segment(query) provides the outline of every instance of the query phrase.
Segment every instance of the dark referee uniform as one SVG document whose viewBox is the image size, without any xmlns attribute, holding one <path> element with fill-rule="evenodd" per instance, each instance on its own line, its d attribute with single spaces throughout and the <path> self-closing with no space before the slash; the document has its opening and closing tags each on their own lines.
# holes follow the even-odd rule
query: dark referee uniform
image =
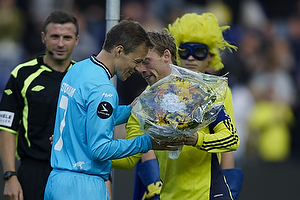
<svg viewBox="0 0 300 200">
<path fill-rule="evenodd" d="M 23 189 L 24 196 L 25 200 L 38 199 L 43 199 L 44 191 L 48 176 L 51 170 L 50 163 L 50 156 L 51 146 L 49 138 L 53 133 L 58 95 L 61 81 L 66 73 L 59 72 L 53 70 L 43 62 L 44 54 L 34 59 L 25 63 L 18 65 L 12 72 L 9 80 L 4 91 L 0 105 L 0 130 L 11 132 L 17 135 L 17 153 L 21 161 L 17 175 Z M 69 69 L 75 62 L 71 61 Z"/>
</svg>

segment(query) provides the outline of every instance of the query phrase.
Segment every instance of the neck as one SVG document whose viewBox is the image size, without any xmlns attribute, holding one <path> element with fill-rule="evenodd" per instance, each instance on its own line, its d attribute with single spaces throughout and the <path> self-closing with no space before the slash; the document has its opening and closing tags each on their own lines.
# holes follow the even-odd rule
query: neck
<svg viewBox="0 0 300 200">
<path fill-rule="evenodd" d="M 71 59 L 61 60 L 62 61 L 58 60 L 55 60 L 46 55 L 43 59 L 44 63 L 51 67 L 54 70 L 60 72 L 65 72 L 69 66 L 70 64 Z"/>
<path fill-rule="evenodd" d="M 96 59 L 104 64 L 108 69 L 112 75 L 113 77 L 115 72 L 114 65 L 114 58 L 112 54 L 104 50 L 101 50 L 99 54 L 96 57 Z"/>
</svg>

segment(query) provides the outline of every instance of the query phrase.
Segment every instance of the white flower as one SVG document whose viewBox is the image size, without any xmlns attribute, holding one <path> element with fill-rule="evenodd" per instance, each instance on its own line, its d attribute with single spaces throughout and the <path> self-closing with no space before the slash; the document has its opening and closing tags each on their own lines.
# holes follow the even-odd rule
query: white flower
<svg viewBox="0 0 300 200">
<path fill-rule="evenodd" d="M 185 110 L 186 108 L 186 106 L 184 102 L 180 102 L 178 96 L 172 93 L 167 93 L 169 94 L 165 94 L 160 104 L 160 106 L 164 112 L 172 112 L 170 113 L 176 112 L 180 112 Z"/>
</svg>

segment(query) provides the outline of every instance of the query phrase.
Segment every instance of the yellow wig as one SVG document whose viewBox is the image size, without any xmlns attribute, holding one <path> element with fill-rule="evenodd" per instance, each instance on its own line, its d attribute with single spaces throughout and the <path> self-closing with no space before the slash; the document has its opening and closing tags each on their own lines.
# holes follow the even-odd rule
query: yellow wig
<svg viewBox="0 0 300 200">
<path fill-rule="evenodd" d="M 208 64 L 218 71 L 224 67 L 221 61 L 220 50 L 223 50 L 227 48 L 232 52 L 232 49 L 237 50 L 237 47 L 228 43 L 223 37 L 222 32 L 225 30 L 230 28 L 230 26 L 219 26 L 217 18 L 211 13 L 204 13 L 201 15 L 194 13 L 188 13 L 177 19 L 173 24 L 169 24 L 167 31 L 175 37 L 175 42 L 178 50 L 180 43 L 201 43 L 207 45 L 210 53 L 214 55 L 213 60 Z M 177 53 L 177 60 L 181 65 L 181 60 Z"/>
</svg>

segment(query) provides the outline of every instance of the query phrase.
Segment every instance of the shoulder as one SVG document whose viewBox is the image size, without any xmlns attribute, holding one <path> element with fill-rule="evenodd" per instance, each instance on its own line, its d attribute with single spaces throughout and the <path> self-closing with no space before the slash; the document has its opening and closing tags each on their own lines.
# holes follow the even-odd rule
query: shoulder
<svg viewBox="0 0 300 200">
<path fill-rule="evenodd" d="M 20 70 L 26 70 L 30 71 L 32 68 L 30 67 L 39 66 L 38 64 L 38 60 L 36 58 L 34 59 L 33 59 L 29 61 L 22 63 L 15 67 L 11 73 L 13 77 L 14 75 L 15 79 L 18 75 Z"/>
</svg>

